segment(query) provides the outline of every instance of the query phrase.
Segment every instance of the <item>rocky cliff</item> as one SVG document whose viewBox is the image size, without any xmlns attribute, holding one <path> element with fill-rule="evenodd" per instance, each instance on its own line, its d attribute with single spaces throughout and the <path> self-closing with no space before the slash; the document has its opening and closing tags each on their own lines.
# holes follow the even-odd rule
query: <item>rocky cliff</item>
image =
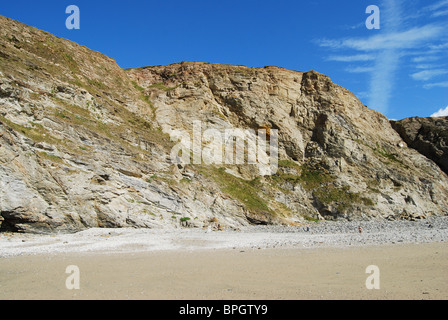
<svg viewBox="0 0 448 320">
<path fill-rule="evenodd" d="M 407 145 L 383 115 L 367 108 L 349 91 L 335 84 L 326 76 L 314 71 L 304 73 L 275 67 L 255 68 L 194 62 L 184 62 L 171 65 L 123 70 L 110 58 L 69 41 L 0 16 L 0 217 L 1 229 L 28 232 L 76 231 L 92 227 L 190 227 L 233 228 L 256 223 L 295 224 L 311 219 L 369 219 L 373 218 L 406 219 L 446 214 L 448 206 L 448 178 L 435 163 Z M 169 138 L 174 131 L 182 130 L 194 137 L 194 121 L 201 123 L 202 130 L 214 129 L 218 132 L 231 128 L 262 130 L 278 130 L 278 171 L 267 175 L 261 164 L 174 164 L 170 155 L 176 142 Z"/>
<path fill-rule="evenodd" d="M 407 118 L 399 121 L 390 121 L 393 127 L 408 145 L 410 147 L 415 149 L 439 165 L 444 172 L 448 174 L 448 117 L 440 117 L 424 118 L 415 117 L 411 118 Z"/>
</svg>

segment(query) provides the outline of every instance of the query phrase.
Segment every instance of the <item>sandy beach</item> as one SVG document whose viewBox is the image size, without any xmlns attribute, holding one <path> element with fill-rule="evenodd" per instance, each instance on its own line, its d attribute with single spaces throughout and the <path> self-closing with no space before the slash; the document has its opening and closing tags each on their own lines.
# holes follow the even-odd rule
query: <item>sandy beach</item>
<svg viewBox="0 0 448 320">
<path fill-rule="evenodd" d="M 389 238 L 383 233 L 368 230 L 362 234 L 332 231 L 328 233 L 285 232 L 266 232 L 261 229 L 246 231 L 209 232 L 202 230 L 133 230 L 103 229 L 87 230 L 76 234 L 56 235 L 34 235 L 0 234 L 0 299 L 163 299 L 178 300 L 227 299 L 231 300 L 276 299 L 448 299 L 448 256 L 447 235 L 445 224 L 438 229 L 419 229 L 421 225 L 412 225 L 419 230 L 417 238 L 414 230 L 408 226 L 409 233 L 399 232 Z M 367 289 L 366 284 L 366 268 L 371 265 L 377 266 L 379 271 L 379 289 Z M 66 286 L 66 280 L 71 274 L 66 272 L 67 267 L 73 265 L 79 269 L 79 289 L 69 290 Z"/>
<path fill-rule="evenodd" d="M 25 256 L 0 259 L 0 299 L 189 299 L 236 299 L 240 300 L 265 299 L 448 299 L 448 249 L 445 243 L 427 244 L 406 244 L 345 248 L 293 249 L 267 249 L 231 250 L 167 251 L 140 253 L 99 254 L 95 253 Z M 80 269 L 80 290 L 70 290 L 66 289 L 66 267 L 74 264 Z M 365 283 L 368 276 L 365 272 L 368 265 L 377 265 L 380 271 L 380 289 L 367 289 Z"/>
</svg>

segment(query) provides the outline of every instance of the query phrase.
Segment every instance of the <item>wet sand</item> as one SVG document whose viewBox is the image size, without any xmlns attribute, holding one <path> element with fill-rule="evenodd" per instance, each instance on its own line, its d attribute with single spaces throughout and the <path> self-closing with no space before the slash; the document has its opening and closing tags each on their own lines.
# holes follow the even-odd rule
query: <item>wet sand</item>
<svg viewBox="0 0 448 320">
<path fill-rule="evenodd" d="M 401 244 L 336 248 L 299 248 L 251 249 L 243 248 L 227 249 L 177 250 L 119 253 L 64 253 L 5 257 L 0 259 L 0 300 L 11 299 L 148 299 L 175 300 L 192 299 L 196 300 L 209 299 L 217 300 L 290 299 L 295 300 L 318 299 L 414 299 L 448 299 L 448 245 L 442 242 L 419 244 Z M 380 271 L 380 289 L 366 289 L 366 267 L 370 265 L 377 265 Z M 77 265 L 80 271 L 80 290 L 70 290 L 66 288 L 66 280 L 70 275 L 65 273 L 68 265 Z"/>
</svg>

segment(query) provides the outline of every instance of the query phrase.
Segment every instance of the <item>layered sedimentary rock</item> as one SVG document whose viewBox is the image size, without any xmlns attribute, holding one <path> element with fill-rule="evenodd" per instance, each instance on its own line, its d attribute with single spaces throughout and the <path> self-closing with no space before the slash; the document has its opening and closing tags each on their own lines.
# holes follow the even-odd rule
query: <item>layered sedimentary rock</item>
<svg viewBox="0 0 448 320">
<path fill-rule="evenodd" d="M 76 231 L 93 227 L 187 227 L 236 228 L 254 223 L 295 224 L 310 219 L 383 219 L 420 218 L 448 213 L 448 178 L 434 162 L 408 146 L 383 115 L 366 107 L 349 91 L 333 83 L 329 77 L 314 71 L 300 72 L 274 67 L 256 68 L 195 62 L 183 62 L 170 65 L 123 70 L 110 58 L 69 41 L 0 16 L 0 217 L 1 229 L 28 232 Z M 222 133 L 227 129 L 264 130 L 269 138 L 271 130 L 278 131 L 278 170 L 268 175 L 260 163 L 229 164 L 225 163 L 173 163 L 172 151 L 178 142 L 169 138 L 175 130 L 185 132 L 194 139 L 194 123 L 200 123 L 202 132 L 210 128 Z M 202 139 L 201 147 L 210 142 Z"/>
</svg>

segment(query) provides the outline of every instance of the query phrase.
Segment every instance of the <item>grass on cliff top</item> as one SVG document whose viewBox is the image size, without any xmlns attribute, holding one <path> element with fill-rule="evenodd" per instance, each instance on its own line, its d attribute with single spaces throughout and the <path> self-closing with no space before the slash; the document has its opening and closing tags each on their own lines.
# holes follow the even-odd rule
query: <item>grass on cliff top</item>
<svg viewBox="0 0 448 320">
<path fill-rule="evenodd" d="M 3 48 L 10 58 L 6 59 L 4 64 L 2 63 L 9 74 L 13 74 L 20 77 L 25 73 L 30 71 L 46 79 L 48 75 L 56 76 L 67 81 L 71 78 L 66 75 L 69 73 L 75 75 L 80 73 L 79 66 L 71 52 L 68 52 L 63 41 L 49 34 L 42 32 L 43 37 L 29 41 L 19 41 L 13 34 L 9 39 L 7 36 L 7 41 L 14 46 L 6 46 Z"/>
<path fill-rule="evenodd" d="M 46 95 L 56 99 L 55 101 L 61 108 L 52 114 L 57 120 L 61 120 L 70 125 L 78 125 L 113 140 L 123 146 L 130 145 L 126 137 L 132 131 L 135 136 L 143 140 L 166 147 L 171 147 L 170 139 L 143 117 L 128 110 L 124 105 L 115 103 L 114 97 L 120 97 L 122 91 L 130 96 L 139 96 L 133 89 L 140 91 L 140 99 L 150 106 L 152 113 L 148 112 L 150 120 L 155 118 L 155 109 L 148 97 L 143 94 L 140 89 L 132 86 L 131 82 L 111 74 L 112 79 L 117 86 L 111 87 L 102 82 L 102 78 L 90 78 L 80 70 L 85 61 L 79 61 L 80 57 L 91 59 L 88 55 L 82 55 L 85 50 L 81 48 L 73 52 L 68 52 L 64 41 L 48 34 L 43 34 L 41 38 L 31 42 L 22 42 L 13 38 L 4 40 L 16 43 L 23 49 L 19 50 L 10 46 L 5 47 L 5 52 L 6 59 L 1 58 L 0 70 L 5 70 L 5 74 L 13 74 L 22 79 L 29 65 L 35 66 L 34 74 L 45 79 L 50 75 L 71 84 L 76 87 L 86 89 L 92 96 L 96 96 L 101 100 L 103 108 L 108 109 L 109 114 L 115 114 L 120 125 L 103 124 L 97 115 L 98 119 L 94 119 L 94 113 L 90 114 L 89 110 L 72 105 L 54 97 L 53 93 Z M 47 142 L 51 144 L 57 144 L 62 141 L 52 138 L 43 127 L 24 127 L 6 120 L 3 116 L 1 120 L 10 127 L 37 142 Z M 95 67 L 95 72 L 100 75 L 109 75 L 107 66 L 92 62 L 91 65 Z M 36 94 L 32 99 L 38 99 Z M 18 57 L 13 60 L 9 57 Z M 79 149 L 78 145 L 74 150 Z M 96 58 L 93 54 L 92 59 Z"/>
<path fill-rule="evenodd" d="M 7 73 L 22 77 L 30 72 L 35 76 L 52 81 L 55 78 L 72 84 L 85 89 L 93 94 L 102 94 L 106 91 L 113 92 L 129 91 L 133 88 L 121 75 L 113 72 L 113 65 L 109 65 L 110 62 L 108 58 L 102 58 L 103 55 L 81 46 L 76 46 L 72 47 L 67 41 L 45 32 L 39 30 L 39 35 L 26 41 L 20 41 L 13 35 L 0 38 L 0 46 L 3 40 L 10 45 L 2 47 L 0 58 L 4 56 L 8 57 L 1 64 L 2 69 L 7 70 Z"/>
</svg>

